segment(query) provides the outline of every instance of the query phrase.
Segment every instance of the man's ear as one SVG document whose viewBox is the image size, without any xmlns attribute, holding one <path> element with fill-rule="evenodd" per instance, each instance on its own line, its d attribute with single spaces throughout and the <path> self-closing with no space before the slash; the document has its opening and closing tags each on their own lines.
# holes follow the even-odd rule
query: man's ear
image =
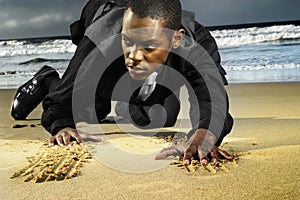
<svg viewBox="0 0 300 200">
<path fill-rule="evenodd" d="M 177 48 L 179 47 L 184 38 L 185 32 L 185 30 L 184 29 L 180 29 L 176 31 L 175 31 L 173 35 L 172 42 L 172 47 L 176 49 Z"/>
</svg>

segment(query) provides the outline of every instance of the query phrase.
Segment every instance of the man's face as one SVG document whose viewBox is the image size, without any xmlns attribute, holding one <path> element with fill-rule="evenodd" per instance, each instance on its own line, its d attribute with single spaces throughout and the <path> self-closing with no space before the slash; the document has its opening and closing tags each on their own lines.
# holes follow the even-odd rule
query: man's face
<svg viewBox="0 0 300 200">
<path fill-rule="evenodd" d="M 132 12 L 130 8 L 125 12 L 123 20 L 122 39 L 122 46 L 124 54 L 125 60 L 125 64 L 128 70 L 131 77 L 136 80 L 144 80 L 162 65 L 166 62 L 168 56 L 171 49 L 172 45 L 170 45 L 170 39 L 168 39 L 166 31 L 164 31 L 163 20 L 154 20 L 149 17 L 145 18 L 140 18 Z"/>
</svg>

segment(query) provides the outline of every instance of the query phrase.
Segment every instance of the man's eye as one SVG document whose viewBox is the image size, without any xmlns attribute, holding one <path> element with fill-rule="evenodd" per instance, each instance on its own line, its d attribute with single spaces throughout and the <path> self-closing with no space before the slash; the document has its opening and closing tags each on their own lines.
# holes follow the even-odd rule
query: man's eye
<svg viewBox="0 0 300 200">
<path fill-rule="evenodd" d="M 144 49 L 148 51 L 152 51 L 156 49 L 157 49 L 157 45 L 153 44 L 148 44 L 150 45 L 144 45 Z"/>
<path fill-rule="evenodd" d="M 133 46 L 133 42 L 132 41 L 127 39 L 123 39 L 123 40 L 127 47 L 128 46 Z"/>
</svg>

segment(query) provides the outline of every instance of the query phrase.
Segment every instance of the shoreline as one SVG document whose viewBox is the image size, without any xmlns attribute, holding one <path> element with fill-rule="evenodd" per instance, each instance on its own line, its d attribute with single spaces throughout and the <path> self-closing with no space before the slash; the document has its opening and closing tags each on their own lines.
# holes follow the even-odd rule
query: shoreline
<svg viewBox="0 0 300 200">
<path fill-rule="evenodd" d="M 233 82 L 229 82 L 229 84 L 224 87 L 230 87 L 232 85 L 258 85 L 263 84 L 261 85 L 268 84 L 275 84 L 273 85 L 280 84 L 299 84 L 300 82 L 300 80 L 288 80 L 282 81 L 284 80 L 280 80 L 276 81 L 270 81 L 262 82 L 250 81 L 246 82 L 246 81 L 243 82 L 239 81 Z M 22 84 L 17 86 L 16 85 L 6 86 L 7 87 L 1 86 L 0 85 L 0 90 L 17 90 L 19 86 L 23 85 Z M 29 76 L 28 81 L 30 78 Z"/>
</svg>

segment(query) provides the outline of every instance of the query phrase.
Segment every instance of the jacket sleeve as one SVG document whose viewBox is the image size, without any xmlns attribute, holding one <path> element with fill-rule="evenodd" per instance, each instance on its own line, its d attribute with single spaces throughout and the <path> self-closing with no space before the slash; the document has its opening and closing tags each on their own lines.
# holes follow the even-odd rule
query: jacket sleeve
<svg viewBox="0 0 300 200">
<path fill-rule="evenodd" d="M 44 111 L 42 117 L 42 124 L 48 132 L 50 132 L 54 136 L 59 128 L 68 127 L 75 127 L 75 123 L 80 120 L 92 123 L 97 122 L 105 117 L 110 112 L 111 108 L 110 99 L 105 95 L 95 95 L 98 90 L 98 83 L 109 63 L 109 54 L 104 56 L 105 48 L 114 48 L 114 45 L 101 45 L 103 41 L 120 32 L 121 26 L 121 20 L 123 15 L 124 9 L 123 7 L 114 6 L 110 3 L 106 3 L 99 7 L 99 8 L 94 16 L 85 16 L 89 10 L 94 10 L 93 6 L 99 6 L 92 4 L 88 4 L 93 7 L 86 7 L 82 18 L 88 21 L 88 23 L 84 25 L 86 29 L 83 37 L 80 41 L 73 57 L 59 84 L 45 98 L 43 102 L 43 107 Z M 100 4 L 104 3 L 101 1 L 96 1 Z M 72 98 L 76 100 L 76 102 L 72 102 Z M 89 24 L 92 18 L 93 22 Z M 75 95 L 79 95 L 77 99 Z M 74 105 L 76 109 L 74 110 Z"/>
<path fill-rule="evenodd" d="M 190 85 L 188 88 L 190 105 L 190 116 L 193 128 L 195 129 L 200 128 L 204 128 L 213 132 L 218 139 L 217 145 L 219 145 L 222 140 L 231 129 L 233 121 L 229 113 L 228 99 L 224 84 L 228 84 L 225 77 L 226 73 L 220 63 L 220 57 L 216 42 L 209 32 L 201 25 L 199 23 L 195 22 L 194 40 L 200 45 L 196 49 L 192 49 L 185 64 L 185 71 L 184 73 Z M 227 121 L 231 119 L 231 123 Z M 229 128 L 224 126 L 231 126 Z"/>
<path fill-rule="evenodd" d="M 74 93 L 83 96 L 93 88 L 98 86 L 94 84 L 97 79 L 98 77 L 93 76 L 94 72 L 91 68 L 95 69 L 95 68 L 99 69 L 98 64 L 100 59 L 103 64 L 105 60 L 102 54 L 95 46 L 93 42 L 86 37 L 84 37 L 80 43 L 61 80 L 57 86 L 46 96 L 43 102 L 43 107 L 44 111 L 41 119 L 42 124 L 47 131 L 54 136 L 59 128 L 70 127 L 75 128 L 74 115 L 77 120 L 82 119 L 89 122 L 89 109 L 94 109 L 101 110 L 100 114 L 96 113 L 98 118 L 104 118 L 110 111 L 110 100 L 100 98 L 96 99 L 99 103 L 95 106 L 95 99 L 87 97 L 83 98 L 76 102 L 75 106 L 80 107 L 74 113 L 73 105 L 74 107 L 72 100 Z M 91 62 L 95 61 L 95 65 L 86 65 L 87 61 Z M 76 81 L 80 87 L 73 88 Z M 94 58 L 88 58 L 92 54 L 97 56 Z M 90 119 L 91 122 L 95 122 L 95 118 Z M 91 78 L 96 79 L 94 82 Z M 98 61 L 94 59 L 98 59 Z"/>
<path fill-rule="evenodd" d="M 43 107 L 44 111 L 42 117 L 42 124 L 47 131 L 53 135 L 57 133 L 58 128 L 66 127 L 70 127 L 75 128 L 75 125 L 73 120 L 72 109 L 72 92 L 74 83 L 78 70 L 87 54 L 96 46 L 87 38 L 82 40 L 70 62 L 62 78 L 62 79 L 52 92 L 49 93 L 45 98 L 43 102 Z"/>
</svg>

